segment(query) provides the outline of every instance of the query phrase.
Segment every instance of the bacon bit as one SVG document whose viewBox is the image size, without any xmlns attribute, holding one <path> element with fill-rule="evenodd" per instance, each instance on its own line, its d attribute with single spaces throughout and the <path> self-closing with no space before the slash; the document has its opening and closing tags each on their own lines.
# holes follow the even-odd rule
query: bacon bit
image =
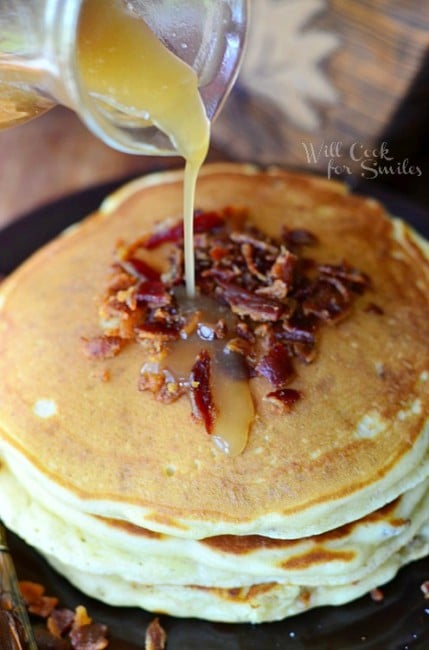
<svg viewBox="0 0 429 650">
<path fill-rule="evenodd" d="M 154 249 L 163 244 L 168 243 L 176 243 L 183 240 L 184 232 L 183 222 L 181 222 L 166 229 L 157 231 L 151 234 L 144 243 L 144 247 L 148 250 Z M 194 215 L 194 233 L 201 233 L 213 230 L 224 225 L 224 220 L 218 212 L 202 212 Z"/>
<path fill-rule="evenodd" d="M 49 616 L 58 603 L 58 599 L 54 597 L 49 597 L 44 595 L 45 591 L 44 587 L 40 584 L 28 581 L 21 581 L 19 584 L 22 596 L 28 610 L 32 614 L 45 618 Z"/>
<path fill-rule="evenodd" d="M 280 388 L 280 389 L 270 392 L 266 395 L 265 399 L 272 402 L 276 405 L 281 407 L 284 411 L 290 412 L 295 404 L 301 397 L 301 393 L 295 389 L 287 388 Z"/>
<path fill-rule="evenodd" d="M 236 337 L 229 340 L 224 348 L 229 352 L 237 353 L 245 357 L 249 355 L 251 351 L 251 346 L 250 342 L 243 339 L 239 337 Z"/>
<path fill-rule="evenodd" d="M 142 339 L 154 339 L 165 342 L 175 340 L 180 337 L 180 330 L 177 324 L 171 324 L 160 321 L 142 323 L 136 327 L 137 336 Z"/>
<path fill-rule="evenodd" d="M 279 320 L 283 309 L 281 303 L 279 302 L 254 293 L 237 284 L 229 283 L 219 283 L 222 290 L 220 295 L 224 298 L 231 308 L 233 312 L 241 317 L 248 316 L 254 321 L 275 321 Z"/>
<path fill-rule="evenodd" d="M 254 250 L 253 246 L 249 243 L 243 243 L 241 246 L 241 251 L 249 272 L 253 275 L 258 279 L 265 283 L 267 280 L 267 276 L 258 269 L 254 255 Z"/>
<path fill-rule="evenodd" d="M 57 608 L 58 599 L 54 597 L 48 597 L 44 595 L 46 589 L 40 584 L 22 580 L 19 585 L 25 603 L 29 613 L 47 619 L 45 629 L 37 625 L 34 631 L 38 648 L 46 650 L 66 650 L 70 648 L 74 650 L 103 650 L 108 647 L 107 626 L 93 622 L 84 606 L 78 606 L 74 611 L 64 608 Z"/>
<path fill-rule="evenodd" d="M 291 355 L 288 348 L 279 342 L 270 347 L 268 353 L 260 359 L 255 368 L 256 374 L 265 377 L 273 386 L 282 386 L 291 381 L 294 376 L 295 372 Z"/>
<path fill-rule="evenodd" d="M 47 620 L 47 628 L 50 633 L 54 636 L 59 638 L 62 637 L 70 631 L 74 622 L 75 618 L 75 614 L 72 610 L 65 608 L 59 608 L 53 610 L 51 614 Z"/>
<path fill-rule="evenodd" d="M 85 607 L 80 605 L 75 608 L 75 615 L 73 623 L 73 628 L 76 628 L 91 624 L 93 620 L 89 616 L 87 611 Z"/>
<path fill-rule="evenodd" d="M 255 335 L 253 331 L 250 327 L 249 324 L 243 321 L 238 321 L 236 328 L 236 332 L 239 337 L 249 342 L 254 343 L 255 339 Z"/>
<path fill-rule="evenodd" d="M 292 344 L 293 355 L 303 363 L 308 364 L 313 362 L 316 357 L 316 350 L 313 344 L 309 344 L 296 342 Z"/>
<path fill-rule="evenodd" d="M 109 644 L 107 637 L 107 627 L 104 625 L 96 623 L 91 623 L 72 629 L 69 636 L 73 650 L 104 650 Z"/>
<path fill-rule="evenodd" d="M 322 320 L 329 322 L 337 322 L 345 317 L 349 311 L 350 303 L 349 294 L 339 288 L 337 281 L 334 285 L 332 282 L 321 279 L 314 283 L 307 298 L 303 301 L 302 306 L 304 315 L 313 315 Z"/>
<path fill-rule="evenodd" d="M 375 588 L 370 591 L 370 595 L 371 599 L 375 602 L 382 602 L 384 599 L 384 594 L 382 590 L 378 588 Z"/>
<path fill-rule="evenodd" d="M 295 270 L 298 258 L 288 250 L 282 247 L 280 254 L 278 255 L 269 272 L 270 277 L 276 280 L 280 280 L 284 282 L 289 289 L 293 284 Z"/>
<path fill-rule="evenodd" d="M 288 341 L 303 343 L 310 345 L 314 345 L 315 341 L 315 337 L 314 332 L 308 329 L 294 325 L 290 322 L 283 322 L 283 328 L 282 337 Z"/>
<path fill-rule="evenodd" d="M 371 282 L 369 276 L 354 268 L 345 262 L 338 265 L 332 265 L 324 264 L 319 266 L 319 271 L 322 277 L 327 276 L 336 277 L 346 283 L 349 288 L 357 293 L 360 293 L 371 286 Z"/>
<path fill-rule="evenodd" d="M 209 353 L 203 349 L 197 357 L 190 374 L 190 393 L 193 409 L 193 413 L 196 418 L 203 421 L 207 432 L 212 433 L 216 416 L 216 412 L 212 397 L 210 385 L 210 379 L 211 361 Z"/>
<path fill-rule="evenodd" d="M 119 262 L 123 269 L 132 276 L 140 279 L 144 279 L 152 281 L 156 281 L 160 279 L 160 272 L 155 269 L 142 259 L 134 257 L 131 257 L 126 259 Z"/>
<path fill-rule="evenodd" d="M 228 249 L 219 245 L 210 248 L 209 253 L 210 258 L 215 262 L 218 262 L 227 256 L 229 253 Z"/>
<path fill-rule="evenodd" d="M 163 283 L 159 280 L 147 280 L 139 283 L 135 288 L 135 297 L 138 302 L 146 302 L 150 308 L 169 305 L 172 301 L 172 296 L 166 289 Z"/>
<path fill-rule="evenodd" d="M 421 585 L 420 588 L 423 594 L 425 599 L 429 599 L 429 580 L 425 580 Z"/>
<path fill-rule="evenodd" d="M 273 244 L 269 242 L 266 238 L 259 236 L 262 234 L 255 229 L 246 231 L 234 232 L 230 233 L 230 239 L 235 243 L 240 244 L 250 244 L 255 248 L 267 254 L 275 255 L 277 252 L 277 247 Z"/>
<path fill-rule="evenodd" d="M 82 339 L 84 346 L 84 352 L 86 356 L 92 359 L 105 359 L 115 357 L 121 351 L 125 344 L 125 340 L 118 336 L 111 336 L 103 335 L 88 339 L 83 337 Z"/>
<path fill-rule="evenodd" d="M 384 311 L 381 307 L 376 304 L 372 302 L 369 302 L 365 309 L 366 314 L 367 313 L 372 313 L 378 315 L 383 315 Z"/>
<path fill-rule="evenodd" d="M 145 641 L 145 650 L 165 650 L 166 647 L 167 635 L 165 631 L 161 625 L 158 618 L 155 618 L 149 625 L 146 630 Z"/>
<path fill-rule="evenodd" d="M 258 289 L 254 292 L 258 295 L 261 295 L 269 298 L 273 300 L 280 301 L 285 299 L 287 295 L 288 287 L 286 283 L 280 279 L 276 279 L 273 283 L 267 286 Z"/>
</svg>

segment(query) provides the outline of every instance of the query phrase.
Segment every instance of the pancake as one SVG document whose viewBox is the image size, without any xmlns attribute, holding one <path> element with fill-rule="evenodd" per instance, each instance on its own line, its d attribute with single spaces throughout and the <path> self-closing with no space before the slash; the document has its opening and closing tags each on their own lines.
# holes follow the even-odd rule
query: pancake
<svg viewBox="0 0 429 650">
<path fill-rule="evenodd" d="M 315 605 L 345 602 L 390 579 L 403 564 L 428 552 L 429 392 L 429 245 L 400 220 L 389 217 L 379 202 L 349 194 L 345 185 L 313 176 L 233 164 L 205 166 L 197 187 L 197 208 L 210 213 L 232 205 L 246 210 L 250 222 L 273 238 L 285 228 L 308 230 L 318 238 L 310 257 L 318 263 L 349 264 L 368 275 L 372 285 L 356 298 L 348 317 L 320 331 L 316 360 L 300 364 L 293 386 L 303 396 L 288 413 L 275 408 L 265 397 L 267 387 L 258 377 L 249 380 L 256 412 L 244 450 L 235 456 L 224 453 L 191 415 L 186 397 L 165 405 L 137 389 L 137 378 L 148 351 L 133 341 L 116 356 L 95 363 L 82 353 L 82 339 L 100 334 L 98 302 L 106 284 L 117 240 L 129 242 L 181 218 L 182 175 L 179 171 L 154 174 L 132 182 L 106 199 L 98 211 L 40 250 L 2 284 L 0 295 L 0 371 L 3 385 L 0 403 L 0 482 L 7 497 L 0 505 L 0 515 L 8 525 L 45 554 L 49 561 L 84 591 L 115 604 L 140 606 L 177 615 L 237 621 L 275 620 Z M 111 558 L 118 558 L 118 573 L 111 574 Z M 32 517 L 23 514 L 22 499 L 29 505 Z"/>
<path fill-rule="evenodd" d="M 76 586 L 93 597 L 117 606 L 136 606 L 177 616 L 192 616 L 232 622 L 252 622 L 275 621 L 320 605 L 336 605 L 348 602 L 385 583 L 395 575 L 399 568 L 429 552 L 429 481 L 425 481 L 391 503 L 361 519 L 323 534 L 295 540 L 281 540 L 254 535 L 248 536 L 225 535 L 193 540 L 153 532 L 128 523 L 79 512 L 58 502 L 26 478 L 14 477 L 5 465 L 0 469 L 0 490 L 3 497 L 2 516 L 9 527 L 38 548 L 50 563 Z"/>
</svg>

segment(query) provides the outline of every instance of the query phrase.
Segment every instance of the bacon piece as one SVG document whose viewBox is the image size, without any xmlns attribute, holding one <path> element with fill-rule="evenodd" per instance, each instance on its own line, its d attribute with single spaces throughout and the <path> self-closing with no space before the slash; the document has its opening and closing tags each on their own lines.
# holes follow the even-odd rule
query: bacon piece
<svg viewBox="0 0 429 650">
<path fill-rule="evenodd" d="M 75 614 L 72 610 L 65 608 L 59 608 L 53 610 L 47 620 L 47 628 L 51 634 L 56 637 L 62 637 L 70 631 L 72 627 L 75 618 Z"/>
<path fill-rule="evenodd" d="M 72 629 L 69 636 L 73 650 L 103 650 L 108 647 L 107 631 L 107 627 L 104 625 L 92 622 Z"/>
<path fill-rule="evenodd" d="M 161 625 L 158 618 L 155 618 L 149 625 L 146 630 L 145 639 L 145 650 L 165 650 L 166 647 L 167 635 L 165 631 Z"/>
<path fill-rule="evenodd" d="M 302 307 L 304 315 L 313 315 L 325 321 L 332 322 L 338 321 L 348 314 L 350 305 L 350 301 L 338 287 L 331 282 L 320 279 L 314 283 L 309 296 L 303 300 Z"/>
<path fill-rule="evenodd" d="M 261 288 L 256 289 L 255 293 L 275 300 L 283 300 L 286 298 L 288 291 L 288 287 L 286 283 L 282 280 L 276 279 L 273 283 L 268 285 Z"/>
<path fill-rule="evenodd" d="M 216 409 L 213 401 L 210 384 L 211 360 L 210 356 L 207 350 L 202 350 L 198 355 L 192 368 L 190 375 L 190 393 L 194 416 L 199 420 L 203 421 L 207 433 L 212 433 L 216 415 Z"/>
<path fill-rule="evenodd" d="M 117 355 L 125 345 L 125 339 L 118 336 L 111 336 L 103 335 L 88 339 L 83 337 L 82 340 L 84 344 L 84 352 L 86 356 L 92 359 L 104 359 L 111 358 Z"/>
<path fill-rule="evenodd" d="M 135 297 L 138 302 L 146 302 L 150 308 L 169 305 L 172 301 L 172 296 L 160 280 L 145 280 L 138 284 L 135 289 Z"/>
<path fill-rule="evenodd" d="M 214 262 L 218 262 L 224 258 L 228 256 L 229 252 L 227 248 L 224 246 L 219 245 L 215 245 L 211 247 L 209 251 L 209 255 L 210 259 Z"/>
<path fill-rule="evenodd" d="M 271 267 L 269 274 L 273 279 L 283 281 L 289 289 L 292 286 L 294 277 L 298 257 L 283 247 L 280 253 Z"/>
<path fill-rule="evenodd" d="M 379 588 L 375 588 L 370 591 L 370 593 L 371 599 L 375 602 L 382 602 L 384 599 L 384 595 L 383 591 Z"/>
<path fill-rule="evenodd" d="M 280 388 L 280 389 L 270 392 L 266 395 L 266 399 L 272 402 L 278 406 L 281 406 L 284 411 L 290 412 L 295 404 L 301 397 L 301 393 L 295 389 L 289 388 Z"/>
<path fill-rule="evenodd" d="M 291 355 L 287 347 L 280 343 L 276 343 L 270 346 L 268 352 L 260 359 L 255 368 L 257 374 L 266 378 L 273 386 L 283 386 L 290 381 L 294 376 L 295 372 Z"/>
<path fill-rule="evenodd" d="M 329 276 L 337 278 L 341 280 L 353 291 L 357 293 L 361 293 L 372 285 L 368 275 L 352 267 L 344 261 L 342 264 L 334 265 L 327 264 L 319 265 L 318 269 L 321 276 Z"/>
<path fill-rule="evenodd" d="M 280 317 L 283 310 L 283 306 L 279 301 L 261 296 L 235 283 L 220 283 L 222 290 L 222 296 L 230 306 L 232 311 L 241 317 L 248 316 L 254 321 L 260 322 L 263 321 L 277 321 Z"/>
<path fill-rule="evenodd" d="M 290 321 L 285 321 L 283 324 L 283 329 L 281 334 L 281 338 L 290 341 L 311 345 L 315 345 L 315 337 L 314 330 L 307 329 L 303 326 L 295 325 Z"/>
<path fill-rule="evenodd" d="M 131 257 L 126 259 L 119 262 L 120 265 L 126 272 L 139 279 L 156 280 L 160 280 L 160 272 L 155 269 L 151 266 L 145 261 L 139 258 L 135 257 Z"/>
<path fill-rule="evenodd" d="M 255 229 L 254 228 L 252 232 L 250 229 L 247 231 L 232 232 L 230 235 L 230 239 L 235 243 L 240 244 L 249 244 L 258 250 L 262 251 L 266 254 L 276 255 L 278 250 L 276 246 L 268 241 L 260 232 Z"/>
<path fill-rule="evenodd" d="M 180 335 L 180 326 L 176 323 L 169 323 L 160 320 L 160 321 L 143 322 L 136 326 L 136 331 L 139 338 L 157 340 L 164 342 L 178 339 Z"/>
<path fill-rule="evenodd" d="M 29 612 L 43 618 L 47 618 L 58 604 L 58 599 L 54 597 L 49 597 L 44 595 L 45 591 L 44 587 L 40 584 L 29 581 L 21 581 L 19 584 L 21 593 L 26 606 Z"/>
<path fill-rule="evenodd" d="M 184 227 L 182 221 L 166 229 L 153 232 L 146 240 L 143 245 L 148 250 L 156 248 L 161 245 L 167 243 L 174 243 L 183 240 L 184 232 Z M 201 233 L 211 231 L 224 225 L 224 219 L 218 212 L 203 212 L 194 214 L 194 224 L 193 233 Z"/>
<path fill-rule="evenodd" d="M 241 246 L 241 252 L 246 263 L 248 271 L 259 280 L 264 283 L 266 283 L 268 279 L 265 273 L 262 273 L 259 269 L 256 262 L 254 254 L 254 247 L 249 243 L 243 243 Z"/>
</svg>

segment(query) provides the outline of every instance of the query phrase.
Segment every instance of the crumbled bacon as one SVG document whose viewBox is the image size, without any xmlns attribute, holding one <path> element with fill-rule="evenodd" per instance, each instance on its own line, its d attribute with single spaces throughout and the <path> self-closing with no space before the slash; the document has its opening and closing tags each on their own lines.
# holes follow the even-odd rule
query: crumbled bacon
<svg viewBox="0 0 429 650">
<path fill-rule="evenodd" d="M 145 302 L 150 308 L 157 307 L 162 307 L 171 303 L 172 298 L 171 295 L 160 280 L 144 280 L 135 287 L 135 297 L 138 302 Z"/>
<path fill-rule="evenodd" d="M 311 363 L 315 360 L 319 331 L 324 323 L 335 324 L 349 315 L 355 297 L 371 287 L 369 276 L 345 262 L 321 264 L 301 253 L 303 248 L 318 245 L 318 238 L 308 230 L 283 228 L 278 239 L 266 235 L 254 226 L 245 224 L 244 210 L 228 207 L 219 212 L 201 212 L 195 215 L 194 234 L 196 284 L 201 295 L 218 302 L 216 310 L 228 310 L 228 318 L 216 316 L 208 320 L 198 307 L 184 312 L 177 295 L 178 286 L 184 285 L 183 242 L 183 222 L 162 227 L 128 245 L 120 241 L 100 311 L 105 336 L 86 341 L 87 354 L 93 358 L 104 358 L 121 350 L 121 340 L 133 339 L 146 346 L 152 355 L 165 355 L 182 340 L 197 337 L 201 344 L 201 350 L 188 377 L 177 379 L 158 364 L 144 363 L 138 383 L 139 390 L 147 390 L 168 404 L 185 393 L 190 397 L 194 416 L 203 422 L 208 433 L 213 430 L 217 409 L 213 399 L 209 377 L 214 344 L 224 343 L 224 351 L 238 354 L 244 363 L 247 377 L 263 377 L 272 387 L 266 392 L 269 401 L 289 411 L 302 395 L 288 386 L 297 374 L 296 362 Z M 145 251 L 165 245 L 169 268 L 160 275 L 145 258 Z M 366 310 L 380 313 L 374 306 Z"/>
<path fill-rule="evenodd" d="M 26 581 L 22 581 L 20 584 L 20 589 L 25 603 L 29 612 L 38 616 L 45 618 L 49 616 L 58 603 L 58 598 L 45 596 L 45 590 L 43 586 L 37 583 Z"/>
<path fill-rule="evenodd" d="M 218 286 L 218 295 L 228 303 L 232 311 L 242 318 L 248 316 L 252 320 L 257 322 L 266 321 L 275 321 L 279 320 L 283 310 L 281 302 L 255 293 L 238 284 L 222 282 Z"/>
<path fill-rule="evenodd" d="M 155 618 L 149 625 L 146 630 L 145 641 L 145 650 L 165 650 L 166 647 L 167 635 L 164 629 L 161 625 L 158 618 Z"/>
<path fill-rule="evenodd" d="M 370 592 L 371 599 L 375 602 L 382 602 L 384 599 L 384 594 L 382 590 L 378 588 L 373 588 Z"/>
<path fill-rule="evenodd" d="M 162 229 L 162 228 L 152 233 L 146 240 L 143 247 L 149 250 L 156 248 L 161 245 L 167 243 L 173 243 L 180 242 L 183 238 L 184 231 L 183 222 L 180 222 L 168 228 Z M 194 233 L 200 233 L 207 232 L 224 225 L 224 219 L 218 212 L 203 212 L 201 213 L 197 213 L 194 218 Z"/>
<path fill-rule="evenodd" d="M 145 261 L 139 258 L 131 256 L 125 260 L 121 260 L 120 263 L 125 272 L 130 274 L 130 275 L 139 279 L 144 279 L 148 280 L 155 281 L 160 279 L 160 272 L 155 269 L 151 266 Z"/>
<path fill-rule="evenodd" d="M 86 356 L 93 359 L 107 359 L 116 356 L 121 350 L 124 345 L 124 339 L 118 336 L 108 336 L 105 335 L 101 336 L 97 336 L 89 339 L 85 338 L 82 339 Z"/>
<path fill-rule="evenodd" d="M 190 391 L 194 416 L 199 420 L 203 420 L 207 433 L 212 433 L 215 419 L 215 411 L 210 384 L 210 373 L 211 361 L 209 353 L 203 349 L 195 361 L 190 374 Z"/>
<path fill-rule="evenodd" d="M 67 608 L 58 607 L 58 598 L 45 596 L 45 587 L 41 584 L 28 581 L 20 581 L 19 586 L 25 604 L 30 615 L 36 615 L 46 620 L 46 627 L 37 624 L 33 630 L 38 650 L 103 650 L 109 646 L 107 626 L 93 621 L 84 606 L 78 605 L 74 611 Z M 0 638 L 5 631 L 8 641 L 14 641 L 17 648 L 22 648 L 21 640 L 25 634 L 17 629 L 19 622 L 10 614 L 13 604 L 8 594 L 1 594 L 2 604 L 0 611 Z M 145 640 L 145 650 L 165 650 L 166 646 L 167 636 L 157 617 L 146 627 Z M 44 606 L 49 602 L 49 606 L 54 603 L 53 608 Z"/>
<path fill-rule="evenodd" d="M 288 348 L 284 345 L 280 343 L 274 343 L 269 349 L 267 353 L 258 361 L 255 368 L 256 374 L 266 378 L 273 386 L 283 386 L 291 381 L 295 373 L 292 357 Z"/>
<path fill-rule="evenodd" d="M 280 388 L 280 389 L 267 393 L 266 399 L 279 406 L 284 410 L 288 411 L 292 410 L 294 405 L 301 397 L 301 393 L 295 389 L 289 388 Z"/>
<path fill-rule="evenodd" d="M 72 610 L 65 608 L 58 608 L 53 610 L 47 620 L 47 628 L 51 634 L 52 634 L 56 637 L 62 637 L 70 631 L 74 622 L 75 614 Z"/>
<path fill-rule="evenodd" d="M 100 624 L 91 622 L 72 629 L 69 636 L 73 650 L 103 650 L 108 646 L 107 631 L 107 626 Z"/>
</svg>

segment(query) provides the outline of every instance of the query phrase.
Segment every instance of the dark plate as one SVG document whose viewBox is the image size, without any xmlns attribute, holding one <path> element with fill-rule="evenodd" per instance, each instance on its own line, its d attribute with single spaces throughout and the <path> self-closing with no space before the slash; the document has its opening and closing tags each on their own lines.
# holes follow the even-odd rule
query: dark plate
<svg viewBox="0 0 429 650">
<path fill-rule="evenodd" d="M 424 650 L 429 648 L 429 601 L 424 599 L 420 587 L 423 581 L 429 579 L 429 557 L 401 570 L 395 580 L 383 587 L 384 598 L 383 602 L 373 602 L 369 595 L 342 607 L 326 607 L 313 610 L 282 622 L 254 626 L 210 623 L 193 619 L 178 619 L 161 615 L 161 621 L 168 634 L 168 650 L 274 650 L 278 649 L 313 650 Z M 93 618 L 108 625 L 111 639 L 109 650 L 143 650 L 146 626 L 155 616 L 144 611 L 128 608 L 113 608 L 88 598 L 72 587 L 46 564 L 42 558 L 10 532 L 9 541 L 20 579 L 30 579 L 45 585 L 48 594 L 58 596 L 62 605 L 73 608 L 79 604 L 85 605 Z M 0 274 L 7 274 L 36 249 L 69 225 L 94 210 L 105 196 L 123 181 L 92 188 L 43 207 L 27 215 L 0 231 Z M 368 184 L 362 191 L 382 200 L 392 213 L 405 219 L 424 235 L 429 236 L 429 212 L 373 184 Z"/>
</svg>

